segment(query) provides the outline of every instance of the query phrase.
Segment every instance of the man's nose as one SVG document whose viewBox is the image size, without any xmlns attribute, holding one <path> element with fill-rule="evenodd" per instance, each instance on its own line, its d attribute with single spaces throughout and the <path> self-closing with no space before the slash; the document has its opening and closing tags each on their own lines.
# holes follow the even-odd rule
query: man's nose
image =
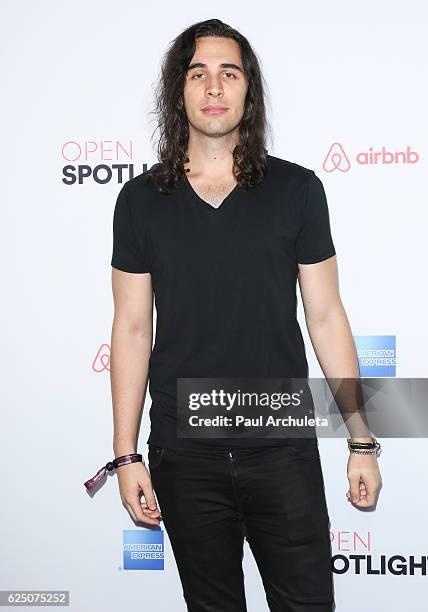
<svg viewBox="0 0 428 612">
<path fill-rule="evenodd" d="M 218 79 L 214 78 L 207 84 L 207 86 L 206 91 L 207 95 L 216 96 L 222 95 L 223 91 L 221 83 Z"/>
</svg>

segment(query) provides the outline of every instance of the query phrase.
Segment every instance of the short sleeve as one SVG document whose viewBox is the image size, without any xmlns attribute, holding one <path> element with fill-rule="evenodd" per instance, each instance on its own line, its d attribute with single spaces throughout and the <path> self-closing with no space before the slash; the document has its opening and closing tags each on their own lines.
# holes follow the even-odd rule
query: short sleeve
<svg viewBox="0 0 428 612">
<path fill-rule="evenodd" d="M 138 236 L 137 230 L 131 209 L 127 184 L 125 183 L 122 187 L 117 197 L 113 217 L 113 246 L 112 251 L 111 266 L 125 272 L 138 273 L 143 273 L 150 272 L 150 260 L 147 236 L 138 229 Z"/>
<path fill-rule="evenodd" d="M 336 254 L 335 247 L 332 239 L 328 206 L 325 191 L 321 180 L 317 177 L 315 173 L 311 170 L 307 181 L 304 202 L 301 218 L 300 229 L 295 242 L 296 254 L 297 263 L 307 264 L 320 262 Z"/>
</svg>

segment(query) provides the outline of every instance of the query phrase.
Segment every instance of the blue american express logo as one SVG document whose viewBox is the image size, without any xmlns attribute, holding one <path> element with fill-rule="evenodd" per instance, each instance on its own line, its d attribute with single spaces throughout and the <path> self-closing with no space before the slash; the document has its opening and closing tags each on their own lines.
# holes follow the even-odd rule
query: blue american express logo
<svg viewBox="0 0 428 612">
<path fill-rule="evenodd" d="M 139 530 L 123 530 L 123 568 L 131 570 L 149 569 L 150 570 L 164 570 L 164 532 L 160 529 L 154 529 L 146 530 L 143 529 Z"/>
</svg>

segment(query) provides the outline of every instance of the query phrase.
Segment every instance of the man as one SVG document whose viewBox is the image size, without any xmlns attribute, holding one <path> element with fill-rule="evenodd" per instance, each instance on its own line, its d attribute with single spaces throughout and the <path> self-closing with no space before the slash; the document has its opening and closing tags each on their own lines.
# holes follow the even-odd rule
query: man
<svg viewBox="0 0 428 612">
<path fill-rule="evenodd" d="M 243 543 L 246 536 L 260 572 L 271 612 L 331 612 L 334 603 L 328 516 L 317 439 L 185 438 L 177 436 L 177 378 L 308 377 L 307 363 L 302 336 L 296 318 L 296 279 L 300 287 L 309 334 L 325 376 L 358 378 L 358 366 L 351 331 L 339 296 L 337 266 L 325 194 L 320 179 L 309 168 L 269 155 L 265 148 L 266 123 L 262 81 L 258 60 L 245 37 L 217 19 L 193 25 L 176 38 L 165 56 L 156 100 L 161 135 L 158 164 L 123 185 L 115 207 L 112 281 L 115 307 L 111 346 L 111 375 L 114 416 L 114 456 L 136 453 L 139 423 L 148 377 L 153 402 L 150 411 L 149 470 L 140 462 L 117 468 L 121 498 L 132 518 L 147 525 L 166 524 L 189 611 L 244 612 L 246 607 L 242 566 Z M 349 495 L 358 506 L 373 506 L 381 482 L 375 455 L 350 454 L 348 465 Z M 156 340 L 152 351 L 152 310 L 154 295 L 157 309 Z"/>
</svg>

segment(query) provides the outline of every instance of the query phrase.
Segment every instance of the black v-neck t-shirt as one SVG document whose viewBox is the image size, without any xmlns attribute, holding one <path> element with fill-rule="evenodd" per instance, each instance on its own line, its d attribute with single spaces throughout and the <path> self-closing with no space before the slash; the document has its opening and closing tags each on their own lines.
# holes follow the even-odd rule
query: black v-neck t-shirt
<svg viewBox="0 0 428 612">
<path fill-rule="evenodd" d="M 328 206 L 322 182 L 311 169 L 268 154 L 268 170 L 261 184 L 247 190 L 236 185 L 217 208 L 202 199 L 193 188 L 186 175 L 182 177 L 176 190 L 169 194 L 158 193 L 147 171 L 129 180 L 120 189 L 114 209 L 112 266 L 127 273 L 151 273 L 157 316 L 155 341 L 149 363 L 149 390 L 152 401 L 150 411 L 151 429 L 147 443 L 173 448 L 189 448 L 211 445 L 229 448 L 284 445 L 290 442 L 287 438 L 246 439 L 206 438 L 202 440 L 177 437 L 177 378 L 255 378 L 309 377 L 303 337 L 296 317 L 297 301 L 296 290 L 298 263 L 316 263 L 336 255 L 331 233 Z"/>
</svg>

